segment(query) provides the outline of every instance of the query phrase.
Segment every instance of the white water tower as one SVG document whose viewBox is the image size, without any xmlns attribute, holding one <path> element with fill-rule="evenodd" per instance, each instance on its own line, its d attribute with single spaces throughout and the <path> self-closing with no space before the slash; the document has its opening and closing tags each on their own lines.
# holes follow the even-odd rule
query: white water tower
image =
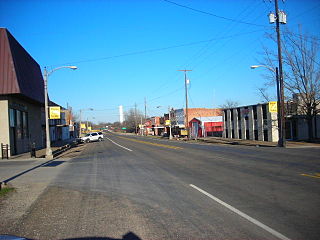
<svg viewBox="0 0 320 240">
<path fill-rule="evenodd" d="M 120 119 L 119 120 L 121 124 L 125 121 L 124 120 L 123 107 L 121 104 L 119 107 L 119 115 Z"/>
</svg>

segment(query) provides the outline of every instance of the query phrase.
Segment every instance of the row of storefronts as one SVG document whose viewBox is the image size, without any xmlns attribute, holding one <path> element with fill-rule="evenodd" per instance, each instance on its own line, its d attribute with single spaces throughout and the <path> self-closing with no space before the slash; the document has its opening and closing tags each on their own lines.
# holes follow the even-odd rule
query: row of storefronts
<svg viewBox="0 0 320 240">
<path fill-rule="evenodd" d="M 186 126 L 189 127 L 189 137 L 195 139 L 203 137 L 220 137 L 234 139 L 253 140 L 262 141 L 277 142 L 279 138 L 278 133 L 278 123 L 277 102 L 275 102 L 244 106 L 234 108 L 222 109 L 192 108 L 188 109 L 188 118 L 186 117 L 186 109 L 170 109 L 170 115 L 165 113 L 163 117 L 152 117 L 143 124 L 139 125 L 140 133 L 150 135 L 168 135 L 171 127 L 172 135 L 176 137 L 186 137 L 188 133 Z M 308 130 L 308 124 L 305 116 L 296 114 L 287 114 L 285 118 L 286 140 L 305 140 L 309 139 Z M 314 132 L 314 138 L 320 137 L 320 116 L 318 115 L 313 118 L 313 124 L 312 128 Z M 187 118 L 188 124 L 186 124 Z"/>
</svg>

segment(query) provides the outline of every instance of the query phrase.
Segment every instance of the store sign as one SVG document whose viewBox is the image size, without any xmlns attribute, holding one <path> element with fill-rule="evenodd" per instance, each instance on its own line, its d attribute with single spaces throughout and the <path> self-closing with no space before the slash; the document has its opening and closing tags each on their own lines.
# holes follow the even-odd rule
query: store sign
<svg viewBox="0 0 320 240">
<path fill-rule="evenodd" d="M 170 120 L 166 120 L 165 123 L 166 127 L 167 126 L 171 125 L 171 121 Z"/>
<path fill-rule="evenodd" d="M 49 111 L 50 115 L 49 113 L 50 117 L 48 118 L 53 119 L 60 119 L 60 111 L 61 113 L 60 107 L 49 107 Z"/>
<path fill-rule="evenodd" d="M 270 112 L 273 113 L 271 112 L 276 113 L 277 111 L 277 102 L 275 101 L 271 102 L 269 102 L 269 112 Z"/>
<path fill-rule="evenodd" d="M 81 129 L 85 129 L 86 127 L 86 126 L 83 122 L 81 125 Z"/>
<path fill-rule="evenodd" d="M 187 136 L 188 135 L 188 131 L 186 130 L 181 130 L 181 135 L 183 136 Z"/>
</svg>

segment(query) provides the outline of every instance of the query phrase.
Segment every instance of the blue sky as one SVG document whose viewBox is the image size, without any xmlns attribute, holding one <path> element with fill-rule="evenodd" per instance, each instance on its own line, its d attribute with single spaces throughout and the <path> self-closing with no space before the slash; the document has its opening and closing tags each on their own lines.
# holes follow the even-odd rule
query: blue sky
<svg viewBox="0 0 320 240">
<path fill-rule="evenodd" d="M 91 121 L 118 121 L 118 106 L 123 105 L 125 111 L 137 104 L 138 109 L 144 112 L 144 97 L 147 102 L 147 112 L 149 116 L 162 115 L 169 105 L 175 108 L 184 108 L 184 75 L 178 69 L 191 69 L 187 76 L 190 80 L 189 93 L 189 107 L 218 107 L 229 99 L 238 102 L 242 105 L 253 104 L 263 101 L 257 89 L 263 85 L 265 69 L 250 70 L 250 65 L 257 64 L 262 57 L 259 53 L 264 45 L 276 50 L 276 45 L 266 39 L 265 33 L 274 33 L 274 26 L 268 23 L 268 13 L 274 10 L 274 3 L 266 0 L 228 0 L 223 1 L 211 0 L 173 0 L 175 3 L 212 14 L 205 14 L 161 0 L 92 0 L 88 1 L 66 0 L 47 1 L 43 0 L 0 0 L 0 27 L 6 27 L 39 64 L 51 68 L 70 64 L 79 67 L 76 71 L 65 69 L 54 72 L 49 79 L 49 94 L 51 99 L 63 106 L 70 105 L 76 111 L 87 108 L 94 108 L 93 112 L 85 112 L 82 117 Z M 279 0 L 280 8 L 288 14 L 286 27 L 297 32 L 298 24 L 310 34 L 320 37 L 320 1 L 312 0 L 287 0 L 283 2 Z M 238 20 L 235 22 L 212 15 Z M 239 23 L 246 22 L 253 24 Z"/>
</svg>

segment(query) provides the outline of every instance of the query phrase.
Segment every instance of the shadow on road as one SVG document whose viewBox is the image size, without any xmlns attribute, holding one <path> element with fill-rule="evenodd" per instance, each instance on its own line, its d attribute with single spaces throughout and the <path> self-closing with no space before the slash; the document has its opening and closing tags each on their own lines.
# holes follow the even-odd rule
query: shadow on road
<svg viewBox="0 0 320 240">
<path fill-rule="evenodd" d="M 64 163 L 66 161 L 55 161 L 48 163 L 42 166 L 43 167 L 55 167 L 60 165 Z"/>
<path fill-rule="evenodd" d="M 102 237 L 90 237 L 76 238 L 72 238 L 62 239 L 65 240 L 143 240 L 135 234 L 131 232 L 126 233 L 128 234 L 123 235 L 121 239 L 116 238 Z M 19 237 L 15 236 L 4 235 L 0 235 L 0 240 L 33 240 L 35 239 Z"/>
<path fill-rule="evenodd" d="M 77 238 L 73 238 L 63 239 L 66 240 L 143 240 L 135 234 L 131 232 L 126 233 L 128 234 L 123 235 L 121 239 L 116 238 L 102 237 L 91 237 Z"/>
</svg>

